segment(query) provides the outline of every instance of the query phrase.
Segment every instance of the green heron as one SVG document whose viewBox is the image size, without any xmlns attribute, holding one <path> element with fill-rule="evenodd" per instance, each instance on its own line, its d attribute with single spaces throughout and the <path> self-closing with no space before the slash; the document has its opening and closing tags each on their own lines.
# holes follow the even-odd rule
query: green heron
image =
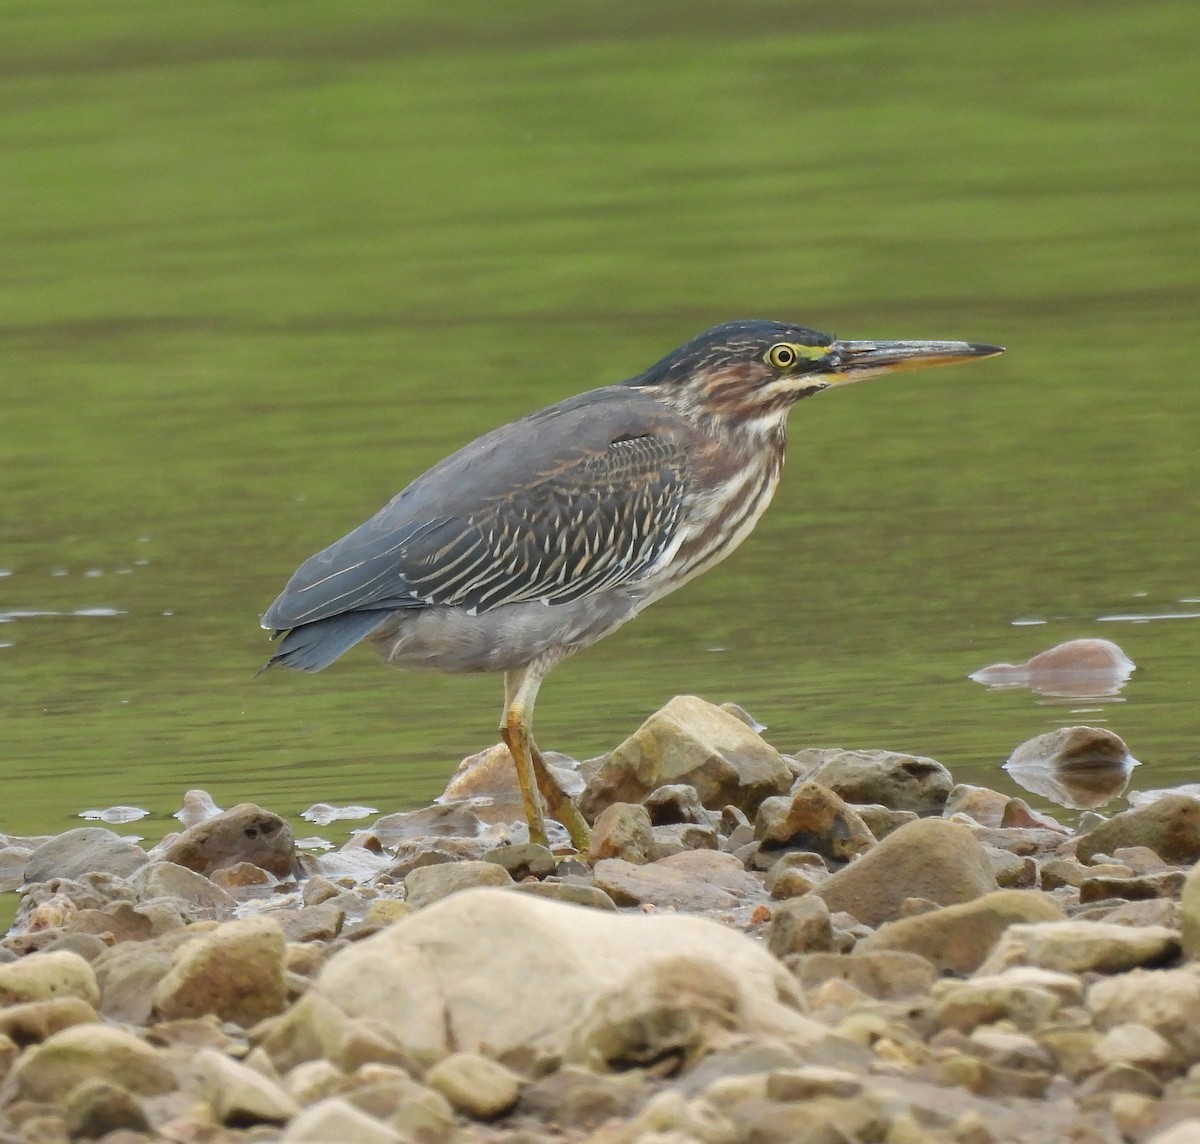
<svg viewBox="0 0 1200 1144">
<path fill-rule="evenodd" d="M 787 415 L 797 400 L 870 376 L 999 354 L 1002 348 L 958 341 L 842 341 L 800 325 L 748 319 L 711 328 L 625 383 L 602 387 L 547 407 L 480 437 L 418 477 L 368 521 L 303 563 L 262 618 L 262 626 L 283 637 L 269 663 L 318 672 L 364 638 L 392 665 L 456 672 L 503 671 L 505 694 L 501 733 L 515 764 L 531 840 L 547 841 L 540 791 L 579 849 L 587 847 L 587 824 L 546 767 L 532 737 L 532 711 L 546 673 L 570 654 L 603 638 L 651 604 L 723 560 L 746 538 L 774 495 L 784 459 Z"/>
</svg>

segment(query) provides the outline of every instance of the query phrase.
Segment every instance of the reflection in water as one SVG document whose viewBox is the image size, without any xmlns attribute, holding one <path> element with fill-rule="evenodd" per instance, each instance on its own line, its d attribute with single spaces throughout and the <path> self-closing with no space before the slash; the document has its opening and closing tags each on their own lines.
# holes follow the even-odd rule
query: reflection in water
<svg viewBox="0 0 1200 1144">
<path fill-rule="evenodd" d="M 1125 743 L 1119 736 L 1109 730 L 1086 726 L 1075 726 L 1044 734 L 1023 743 L 1014 750 L 1004 768 L 1019 785 L 1066 808 L 1087 809 L 1102 806 L 1121 794 L 1138 762 L 1129 753 Z"/>
<path fill-rule="evenodd" d="M 1024 686 L 1042 695 L 1066 698 L 1094 699 L 1116 696 L 1129 678 L 1136 666 L 1115 643 L 1108 640 L 1089 638 L 1064 642 L 1034 656 L 1023 665 L 995 664 L 972 673 L 969 678 L 993 688 L 1012 688 Z"/>
</svg>

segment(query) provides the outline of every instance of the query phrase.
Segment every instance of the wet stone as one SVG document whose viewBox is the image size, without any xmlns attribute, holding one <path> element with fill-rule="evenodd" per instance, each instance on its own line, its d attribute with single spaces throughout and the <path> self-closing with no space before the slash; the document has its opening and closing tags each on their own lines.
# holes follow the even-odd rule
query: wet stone
<svg viewBox="0 0 1200 1144">
<path fill-rule="evenodd" d="M 781 959 L 790 954 L 800 954 L 833 949 L 833 935 L 829 909 L 821 898 L 811 895 L 782 901 L 774 907 L 766 935 L 767 949 Z"/>
<path fill-rule="evenodd" d="M 1143 900 L 1157 898 L 1174 898 L 1180 896 L 1186 874 L 1181 870 L 1172 870 L 1167 872 L 1128 877 L 1098 875 L 1084 878 L 1078 886 L 1081 904 L 1115 898 L 1130 900 Z"/>
<path fill-rule="evenodd" d="M 999 890 L 971 901 L 925 912 L 885 924 L 862 942 L 862 951 L 901 950 L 919 954 L 940 969 L 966 974 L 977 969 L 1009 926 L 1019 923 L 1063 920 L 1062 910 L 1047 897 L 1031 891 Z"/>
<path fill-rule="evenodd" d="M 556 868 L 555 857 L 548 847 L 533 843 L 526 842 L 503 846 L 484 852 L 482 860 L 495 863 L 507 871 L 512 880 L 518 881 L 531 876 L 540 879 L 554 873 Z"/>
<path fill-rule="evenodd" d="M 790 795 L 766 799 L 759 807 L 755 821 L 755 835 L 763 850 L 793 848 L 811 851 L 838 862 L 846 862 L 870 849 L 876 840 L 858 814 L 833 791 L 814 782 L 805 782 L 798 785 Z"/>
<path fill-rule="evenodd" d="M 880 804 L 895 810 L 911 811 L 919 815 L 941 814 L 953 785 L 953 780 L 948 770 L 933 759 L 883 750 L 850 751 L 835 749 L 808 749 L 797 753 L 796 758 L 802 767 L 814 767 L 808 774 L 809 779 L 833 790 L 849 804 Z"/>
<path fill-rule="evenodd" d="M 485 886 L 506 887 L 513 885 L 513 879 L 504 868 L 496 863 L 479 860 L 419 867 L 410 871 L 405 877 L 406 901 L 415 909 L 420 909 L 450 895 L 469 888 Z"/>
<path fill-rule="evenodd" d="M 919 819 L 896 830 L 848 866 L 838 871 L 813 892 L 823 897 L 833 911 L 846 910 L 868 925 L 878 925 L 896 916 L 904 900 L 918 896 L 943 905 L 972 900 L 997 888 L 986 853 L 967 828 L 937 819 Z"/>
<path fill-rule="evenodd" d="M 648 863 L 657 857 L 650 816 L 647 809 L 638 803 L 616 802 L 607 806 L 593 822 L 588 857 L 591 864 L 610 858 L 618 858 L 636 864 Z"/>
<path fill-rule="evenodd" d="M 110 830 L 98 827 L 78 827 L 52 838 L 33 850 L 25 866 L 24 880 L 30 883 L 43 882 L 53 879 L 71 879 L 102 871 L 121 877 L 128 877 L 149 861 L 147 854 L 135 842 L 122 838 Z"/>
<path fill-rule="evenodd" d="M 616 905 L 612 898 L 600 888 L 592 885 L 551 881 L 519 884 L 516 888 L 518 892 L 524 892 L 575 905 L 604 910 L 616 910 Z"/>
<path fill-rule="evenodd" d="M 520 1094 L 520 1078 L 501 1064 L 474 1053 L 460 1052 L 445 1058 L 427 1072 L 426 1083 L 445 1097 L 456 1110 L 475 1119 L 490 1120 L 502 1115 L 515 1105 Z"/>
<path fill-rule="evenodd" d="M 792 775 L 779 753 L 738 718 L 694 696 L 677 696 L 652 716 L 608 757 L 580 796 L 580 809 L 592 822 L 611 802 L 639 802 L 655 789 L 684 782 L 694 788 L 705 806 L 718 810 L 730 803 L 750 813 L 767 797 L 787 791 Z"/>
<path fill-rule="evenodd" d="M 172 862 L 207 876 L 220 869 L 246 863 L 256 866 L 279 878 L 290 876 L 295 862 L 295 847 L 291 828 L 283 818 L 254 804 L 245 803 L 191 826 L 155 853 L 161 861 Z"/>
<path fill-rule="evenodd" d="M 1190 865 L 1200 859 L 1200 800 L 1181 795 L 1171 794 L 1148 804 L 1116 815 L 1090 830 L 1080 838 L 1076 850 L 1077 856 L 1085 862 L 1098 853 L 1110 854 L 1119 847 L 1146 847 L 1169 863 Z"/>
<path fill-rule="evenodd" d="M 689 784 L 681 783 L 662 786 L 650 792 L 643 801 L 652 826 L 660 826 L 687 823 L 712 827 L 718 816 L 704 806 L 696 789 Z"/>
</svg>

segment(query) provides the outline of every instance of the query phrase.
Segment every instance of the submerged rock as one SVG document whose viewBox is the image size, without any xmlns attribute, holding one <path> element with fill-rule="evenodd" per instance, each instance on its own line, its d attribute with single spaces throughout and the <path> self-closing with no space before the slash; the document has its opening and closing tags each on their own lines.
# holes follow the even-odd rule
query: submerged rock
<svg viewBox="0 0 1200 1144">
<path fill-rule="evenodd" d="M 1067 641 L 1035 655 L 1023 664 L 998 663 L 978 670 L 968 678 L 994 688 L 1027 687 L 1041 694 L 1065 698 L 1103 698 L 1118 694 L 1135 669 L 1135 665 L 1115 643 L 1104 639 L 1085 638 Z"/>
<path fill-rule="evenodd" d="M 1104 805 L 1123 792 L 1138 761 L 1131 756 L 1123 740 L 1111 730 L 1086 726 L 1072 726 L 1041 735 L 1019 744 L 1003 767 L 1021 787 L 1067 808 L 1086 809 Z"/>
</svg>

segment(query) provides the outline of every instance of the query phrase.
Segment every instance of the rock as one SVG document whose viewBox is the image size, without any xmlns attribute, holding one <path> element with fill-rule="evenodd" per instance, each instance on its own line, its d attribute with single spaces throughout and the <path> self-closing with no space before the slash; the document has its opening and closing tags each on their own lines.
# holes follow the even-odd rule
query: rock
<svg viewBox="0 0 1200 1144">
<path fill-rule="evenodd" d="M 0 1009 L 0 1034 L 9 1037 L 18 1044 L 25 1045 L 43 1041 L 62 1029 L 73 1026 L 98 1021 L 98 1016 L 94 1007 L 86 1001 L 78 997 L 67 996 L 46 1000 L 12 1004 Z"/>
<path fill-rule="evenodd" d="M 733 981 L 735 1010 L 728 1018 L 730 1028 L 750 1032 L 770 1032 L 807 1042 L 826 1033 L 803 1016 L 800 989 L 782 966 L 751 939 L 704 919 L 670 915 L 623 915 L 569 906 L 522 893 L 477 888 L 429 906 L 394 926 L 335 954 L 314 987 L 324 1001 L 349 1017 L 368 1016 L 394 1030 L 415 1060 L 433 1063 L 449 1053 L 448 1030 L 452 1030 L 455 1050 L 485 1053 L 494 1059 L 565 1056 L 580 1026 L 604 997 L 621 994 L 623 985 L 681 958 L 708 966 Z M 297 1038 L 312 1035 L 292 1014 L 313 995 L 310 991 L 289 1014 L 290 1023 L 274 1035 L 294 1046 Z"/>
<path fill-rule="evenodd" d="M 406 842 L 418 842 L 434 838 L 472 839 L 483 833 L 485 826 L 473 802 L 431 806 L 408 812 L 400 812 L 380 817 L 367 831 L 355 835 L 358 846 L 373 843 L 393 850 Z M 513 769 L 510 755 L 506 766 L 511 773 Z"/>
<path fill-rule="evenodd" d="M 17 1061 L 11 1074 L 14 1087 L 23 1098 L 31 1100 L 59 1101 L 77 1085 L 90 1080 L 100 1080 L 140 1095 L 153 1095 L 166 1092 L 175 1087 L 175 1079 L 162 1054 L 132 1034 L 116 1028 L 98 1024 L 76 1025 L 58 1032 L 41 1044 L 27 1050 Z"/>
<path fill-rule="evenodd" d="M 974 899 L 997 888 L 985 851 L 967 828 L 938 819 L 920 819 L 899 828 L 850 865 L 834 874 L 813 892 L 824 898 L 832 911 L 844 910 L 869 925 L 878 925 L 896 915 L 906 898 L 921 897 L 945 906 Z"/>
<path fill-rule="evenodd" d="M 330 901 L 300 909 L 274 910 L 271 917 L 281 926 L 286 942 L 295 943 L 327 942 L 335 938 L 341 932 L 345 919 L 345 910 L 341 904 Z"/>
<path fill-rule="evenodd" d="M 44 882 L 53 879 L 76 879 L 90 873 L 104 871 L 123 878 L 129 876 L 149 861 L 147 854 L 134 842 L 101 827 L 79 827 L 65 832 L 45 842 L 32 851 L 25 866 L 24 881 L 30 883 Z"/>
<path fill-rule="evenodd" d="M 684 782 L 696 789 L 704 806 L 718 810 L 730 803 L 751 814 L 765 797 L 784 793 L 792 783 L 791 771 L 778 753 L 738 718 L 694 696 L 677 696 L 653 715 L 631 736 L 611 753 L 580 796 L 580 810 L 593 821 L 605 807 L 615 802 L 640 802 L 655 789 Z"/>
<path fill-rule="evenodd" d="M 1063 920 L 1063 910 L 1048 897 L 1031 891 L 997 890 L 970 901 L 886 923 L 855 947 L 861 952 L 895 950 L 918 954 L 942 971 L 970 974 L 980 966 L 1005 929 L 1013 924 Z"/>
<path fill-rule="evenodd" d="M 23 1002 L 42 1001 L 66 997 L 79 998 L 95 1009 L 100 1003 L 100 993 L 95 973 L 91 965 L 81 957 L 65 951 L 50 951 L 29 956 L 17 961 L 0 965 L 0 1007 Z"/>
<path fill-rule="evenodd" d="M 627 1119 L 644 1097 L 645 1079 L 639 1072 L 612 1076 L 600 1074 L 579 1066 L 567 1065 L 535 1081 L 522 1091 L 518 1112 L 561 1129 L 590 1132 L 608 1119 Z"/>
<path fill-rule="evenodd" d="M 186 905 L 189 920 L 214 919 L 221 920 L 232 916 L 236 903 L 233 897 L 206 877 L 177 863 L 165 861 L 152 861 L 140 868 L 131 880 L 139 902 L 165 897 L 179 900 Z"/>
<path fill-rule="evenodd" d="M 618 906 L 648 904 L 695 912 L 731 909 L 744 900 L 763 895 L 761 883 L 746 871 L 734 856 L 711 850 L 684 851 L 641 867 L 618 859 L 606 859 L 597 863 L 594 872 L 595 886 L 607 893 Z"/>
<path fill-rule="evenodd" d="M 933 1017 L 940 1026 L 968 1033 L 980 1026 L 1007 1020 L 1020 1029 L 1035 1033 L 1048 1025 L 1064 1005 L 1079 1003 L 1082 997 L 1082 984 L 1077 976 L 1028 967 L 1018 967 L 999 974 L 976 977 L 966 981 L 946 979 L 938 982 L 931 991 Z"/>
<path fill-rule="evenodd" d="M 1067 808 L 1085 809 L 1104 805 L 1120 794 L 1138 763 L 1130 754 L 1122 739 L 1108 729 L 1085 726 L 1073 726 L 1040 735 L 1019 745 L 1003 766 L 1010 776 L 1025 789 Z"/>
<path fill-rule="evenodd" d="M 420 909 L 443 898 L 469 888 L 486 886 L 507 887 L 513 884 L 512 879 L 504 868 L 495 863 L 483 861 L 465 861 L 456 863 L 419 867 L 412 870 L 405 876 L 406 901 L 415 909 Z"/>
<path fill-rule="evenodd" d="M 772 898 L 785 899 L 805 895 L 828 878 L 828 872 L 818 855 L 797 851 L 787 851 L 766 872 L 765 887 Z"/>
<path fill-rule="evenodd" d="M 616 904 L 608 894 L 596 886 L 565 882 L 556 882 L 547 881 L 536 883 L 521 883 L 514 888 L 519 892 L 524 892 L 570 904 L 592 908 L 611 911 L 616 909 Z"/>
<path fill-rule="evenodd" d="M 880 804 L 856 804 L 854 808 L 857 813 L 876 840 L 881 839 L 907 823 L 915 820 L 919 817 L 915 812 L 907 810 L 894 810 Z"/>
<path fill-rule="evenodd" d="M 1200 1005 L 1200 978 L 1190 969 L 1170 970 L 1137 970 L 1097 981 L 1087 990 L 1086 1005 L 1097 1028 L 1105 1032 L 1130 1023 L 1143 1026 L 1168 1042 L 1174 1051 L 1170 1063 L 1181 1070 L 1200 1060 L 1200 1027 L 1193 1018 Z"/>
<path fill-rule="evenodd" d="M 300 1113 L 299 1105 L 279 1084 L 246 1065 L 233 1060 L 225 1054 L 212 1049 L 202 1049 L 195 1058 L 195 1067 L 201 1081 L 201 1091 L 212 1107 L 219 1122 L 240 1127 L 257 1123 L 284 1123 Z"/>
<path fill-rule="evenodd" d="M 1168 1127 L 1146 1138 L 1146 1144 L 1195 1144 L 1200 1138 L 1200 1116 L 1184 1118 Z"/>
<path fill-rule="evenodd" d="M 943 809 L 943 816 L 948 818 L 960 813 L 965 815 L 981 825 L 989 827 L 998 827 L 1002 825 L 1004 813 L 1009 801 L 1009 796 L 989 788 L 960 783 L 953 787 Z"/>
<path fill-rule="evenodd" d="M 1066 698 L 1099 698 L 1116 695 L 1136 667 L 1115 643 L 1104 639 L 1084 638 L 1067 641 L 1037 654 L 1021 665 L 999 663 L 977 670 L 968 677 L 987 686 L 1000 688 L 1025 686 L 1041 694 Z"/>
<path fill-rule="evenodd" d="M 1127 1065 L 1154 1072 L 1168 1068 L 1175 1062 L 1177 1054 L 1175 1048 L 1159 1033 L 1145 1025 L 1133 1022 L 1114 1025 L 1094 1047 L 1095 1057 L 1106 1065 Z"/>
<path fill-rule="evenodd" d="M 884 750 L 857 750 L 829 749 L 811 749 L 796 753 L 796 758 L 803 768 L 812 767 L 807 779 L 832 789 L 848 803 L 881 804 L 893 810 L 908 810 L 920 815 L 941 814 L 954 783 L 948 770 L 933 759 Z"/>
<path fill-rule="evenodd" d="M 768 1099 L 778 1101 L 806 1101 L 825 1096 L 844 1097 L 857 1097 L 863 1090 L 863 1080 L 853 1073 L 840 1069 L 817 1066 L 803 1066 L 795 1068 L 774 1069 L 767 1075 L 765 1093 Z"/>
<path fill-rule="evenodd" d="M 226 923 L 202 937 L 184 944 L 176 951 L 174 964 L 155 989 L 153 1010 L 162 1020 L 210 1014 L 246 1027 L 283 1010 L 286 999 L 284 972 L 285 940 L 280 924 L 265 916 L 254 916 Z"/>
<path fill-rule="evenodd" d="M 1157 898 L 1179 898 L 1186 877 L 1181 869 L 1157 873 L 1130 877 L 1126 876 L 1098 875 L 1087 877 L 1078 885 L 1080 903 L 1088 903 L 1116 899 L 1135 901 Z"/>
<path fill-rule="evenodd" d="M 845 981 L 867 996 L 883 1000 L 892 1000 L 928 994 L 938 976 L 936 968 L 924 958 L 908 952 L 885 950 L 861 952 L 861 943 L 850 956 L 838 953 L 813 952 L 789 962 L 806 992 L 815 989 L 828 981 Z"/>
<path fill-rule="evenodd" d="M 664 785 L 650 792 L 643 802 L 653 826 L 661 826 L 679 824 L 712 825 L 716 813 L 705 808 L 695 787 L 685 783 Z"/>
<path fill-rule="evenodd" d="M 1098 853 L 1110 854 L 1119 847 L 1145 846 L 1169 863 L 1188 866 L 1200 859 L 1200 801 L 1183 795 L 1168 795 L 1149 804 L 1118 814 L 1090 830 L 1077 841 L 1076 855 L 1085 863 Z"/>
<path fill-rule="evenodd" d="M 1048 969 L 1071 973 L 1121 973 L 1139 966 L 1162 964 L 1177 955 L 1179 948 L 1178 933 L 1161 927 L 1138 928 L 1108 923 L 1070 920 L 1011 925 L 1004 933 L 980 969 L 981 974 L 996 973 L 1015 965 L 1036 965 Z"/>
<path fill-rule="evenodd" d="M 814 782 L 803 782 L 788 795 L 765 799 L 758 808 L 755 823 L 755 837 L 764 849 L 795 848 L 816 853 L 838 862 L 847 862 L 875 845 L 875 838 L 857 813 L 833 791 Z"/>
<path fill-rule="evenodd" d="M 295 861 L 295 845 L 291 828 L 283 818 L 254 804 L 244 803 L 189 827 L 169 843 L 165 843 L 155 854 L 158 859 L 180 865 L 206 876 L 219 869 L 249 863 L 279 878 L 287 878 L 292 872 Z"/>
<path fill-rule="evenodd" d="M 821 898 L 810 895 L 784 901 L 774 906 L 766 937 L 767 949 L 781 960 L 787 955 L 831 950 L 833 946 L 833 936 L 829 908 Z"/>
<path fill-rule="evenodd" d="M 604 808 L 593 822 L 588 857 L 591 864 L 615 857 L 634 864 L 646 864 L 656 857 L 651 818 L 648 811 L 643 805 L 624 802 L 614 802 Z"/>
<path fill-rule="evenodd" d="M 410 1144 L 395 1128 L 360 1111 L 345 1099 L 334 1097 L 323 1100 L 306 1109 L 290 1123 L 281 1138 L 282 1144 L 377 1144 Z"/>
<path fill-rule="evenodd" d="M 94 1139 L 124 1132 L 150 1134 L 151 1126 L 139 1100 L 125 1089 L 102 1080 L 89 1080 L 77 1085 L 65 1099 L 63 1111 L 66 1126 L 73 1138 Z M 119 1135 L 109 1138 L 119 1140 Z"/>
<path fill-rule="evenodd" d="M 446 1057 L 427 1072 L 425 1079 L 429 1086 L 443 1095 L 458 1112 L 478 1120 L 491 1120 L 506 1113 L 516 1104 L 520 1094 L 520 1079 L 515 1073 L 494 1061 L 471 1052 L 459 1052 Z"/>
<path fill-rule="evenodd" d="M 548 847 L 533 843 L 526 842 L 501 846 L 485 852 L 481 860 L 495 863 L 503 868 L 513 881 L 519 881 L 527 877 L 543 878 L 554 873 L 556 868 L 556 861 L 553 853 Z"/>
<path fill-rule="evenodd" d="M 1187 959 L 1193 961 L 1200 960 L 1200 865 L 1196 865 L 1188 872 L 1181 892 L 1180 905 L 1180 919 L 1183 953 Z"/>
<path fill-rule="evenodd" d="M 155 989 L 171 968 L 171 956 L 154 945 L 142 943 L 125 945 L 108 950 L 96 959 L 94 968 L 101 995 L 100 1011 L 109 1019 L 143 1026 L 149 1022 Z"/>
<path fill-rule="evenodd" d="M 675 823 L 652 827 L 652 836 L 654 848 L 654 857 L 659 858 L 675 855 L 685 850 L 706 849 L 715 850 L 720 849 L 720 839 L 715 826 L 687 823 Z"/>
</svg>

